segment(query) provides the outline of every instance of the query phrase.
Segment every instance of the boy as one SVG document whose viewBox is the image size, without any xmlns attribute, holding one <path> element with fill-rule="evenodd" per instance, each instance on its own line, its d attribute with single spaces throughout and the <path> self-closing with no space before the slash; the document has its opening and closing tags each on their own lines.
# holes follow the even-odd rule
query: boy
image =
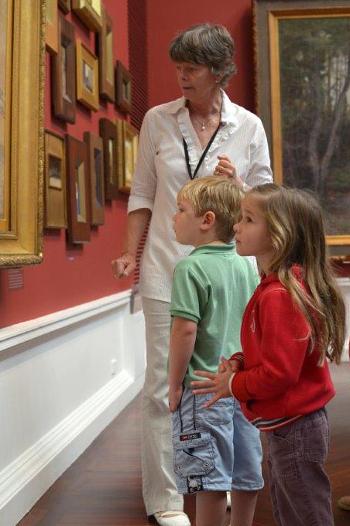
<svg viewBox="0 0 350 526">
<path fill-rule="evenodd" d="M 213 176 L 192 180 L 181 189 L 177 197 L 178 210 L 174 217 L 174 229 L 178 243 L 195 246 L 193 252 L 175 266 L 170 312 L 172 316 L 169 363 L 169 406 L 172 413 L 173 429 L 174 466 L 178 491 L 183 494 L 196 493 L 196 526 L 222 525 L 226 511 L 226 492 L 232 490 L 231 526 L 251 526 L 256 503 L 257 492 L 263 485 L 261 470 L 261 445 L 258 431 L 247 421 L 241 412 L 239 403 L 229 398 L 221 400 L 209 410 L 202 407 L 209 395 L 193 395 L 189 383 L 196 378 L 192 372 L 197 369 L 217 372 L 220 356 L 228 358 L 234 353 L 240 352 L 240 328 L 243 311 L 258 283 L 258 277 L 248 260 L 237 255 L 232 241 L 234 224 L 239 216 L 241 193 L 228 179 Z"/>
</svg>

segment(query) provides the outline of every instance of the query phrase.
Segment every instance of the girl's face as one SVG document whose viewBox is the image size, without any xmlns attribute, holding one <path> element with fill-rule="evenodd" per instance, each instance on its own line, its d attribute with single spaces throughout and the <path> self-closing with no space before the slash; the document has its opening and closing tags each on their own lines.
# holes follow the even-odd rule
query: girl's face
<svg viewBox="0 0 350 526">
<path fill-rule="evenodd" d="M 268 227 L 263 210 L 261 206 L 261 198 L 254 195 L 248 195 L 242 199 L 241 209 L 242 217 L 239 223 L 234 224 L 236 248 L 239 255 L 244 256 L 256 256 L 260 267 L 266 274 L 269 269 L 269 265 L 274 256 L 274 252 Z"/>
<path fill-rule="evenodd" d="M 175 64 L 178 83 L 181 90 L 185 98 L 192 102 L 200 102 L 200 101 L 208 98 L 214 90 L 218 89 L 217 79 L 206 65 L 196 64 L 184 62 L 176 62 Z"/>
</svg>

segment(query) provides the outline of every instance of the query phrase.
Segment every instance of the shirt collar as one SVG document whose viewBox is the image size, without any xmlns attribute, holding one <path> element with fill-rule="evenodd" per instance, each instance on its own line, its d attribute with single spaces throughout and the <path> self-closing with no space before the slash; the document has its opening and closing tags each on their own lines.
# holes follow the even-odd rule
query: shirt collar
<svg viewBox="0 0 350 526">
<path fill-rule="evenodd" d="M 200 253 L 224 253 L 235 254 L 236 252 L 235 242 L 230 243 L 217 245 L 213 244 L 207 245 L 202 245 L 195 248 L 191 253 L 191 255 L 195 253 L 197 254 Z"/>
<path fill-rule="evenodd" d="M 223 97 L 221 113 L 221 122 L 224 124 L 231 124 L 236 125 L 238 124 L 237 113 L 237 106 L 231 102 L 224 90 L 221 90 L 222 96 Z M 176 114 L 182 110 L 187 110 L 185 97 L 181 97 L 175 100 L 166 108 L 166 112 L 170 114 Z"/>
</svg>

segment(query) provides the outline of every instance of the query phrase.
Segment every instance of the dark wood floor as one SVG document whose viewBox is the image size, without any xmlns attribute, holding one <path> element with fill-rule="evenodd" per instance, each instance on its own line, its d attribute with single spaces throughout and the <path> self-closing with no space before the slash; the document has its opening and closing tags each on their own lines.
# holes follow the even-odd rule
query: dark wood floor
<svg viewBox="0 0 350 526">
<path fill-rule="evenodd" d="M 144 526 L 149 525 L 144 512 L 141 493 L 140 454 L 140 397 L 137 397 L 94 442 L 38 502 L 18 526 Z M 349 404 L 350 398 L 350 366 L 346 363 L 331 370 L 337 389 L 337 397 L 328 405 L 332 432 L 332 442 L 328 465 L 328 469 L 333 489 L 334 503 L 343 494 L 350 494 L 350 446 Z M 273 522 L 267 488 L 260 493 L 257 507 L 255 526 L 273 526 Z M 341 511 L 334 505 L 335 526 L 350 526 L 350 512 Z M 189 497 L 186 501 L 186 509 L 194 524 L 194 507 L 193 498 Z"/>
</svg>

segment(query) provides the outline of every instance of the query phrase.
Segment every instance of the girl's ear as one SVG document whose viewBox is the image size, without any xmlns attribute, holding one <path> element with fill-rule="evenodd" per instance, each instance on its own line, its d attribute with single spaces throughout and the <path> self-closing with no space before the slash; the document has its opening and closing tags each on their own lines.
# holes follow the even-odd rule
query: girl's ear
<svg viewBox="0 0 350 526">
<path fill-rule="evenodd" d="M 207 211 L 202 217 L 201 229 L 204 230 L 208 230 L 212 227 L 215 222 L 216 216 L 215 218 L 215 213 L 211 211 Z"/>
</svg>

